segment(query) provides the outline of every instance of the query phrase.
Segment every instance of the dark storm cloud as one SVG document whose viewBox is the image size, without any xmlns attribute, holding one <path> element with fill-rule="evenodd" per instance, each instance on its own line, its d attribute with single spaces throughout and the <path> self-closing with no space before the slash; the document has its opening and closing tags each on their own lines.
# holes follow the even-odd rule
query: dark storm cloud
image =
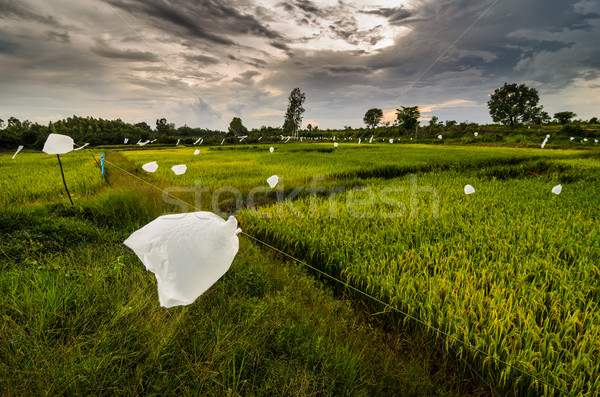
<svg viewBox="0 0 600 397">
<path fill-rule="evenodd" d="M 286 51 L 290 51 L 290 47 L 284 43 L 280 42 L 274 42 L 276 41 L 272 42 L 271 41 L 270 45 L 275 48 Z"/>
<path fill-rule="evenodd" d="M 253 82 L 253 78 L 260 75 L 260 73 L 256 71 L 247 71 L 240 74 L 240 75 L 233 79 L 233 81 L 238 83 L 245 84 L 252 84 Z"/>
<path fill-rule="evenodd" d="M 220 45 L 235 45 L 234 40 L 229 36 L 244 35 L 252 35 L 272 39 L 281 39 L 280 35 L 265 26 L 253 16 L 240 13 L 233 7 L 222 2 L 212 1 L 192 2 L 192 1 L 173 3 L 162 0 L 105 0 L 110 4 L 134 15 L 149 17 L 156 27 L 161 30 L 166 30 L 176 35 L 188 34 L 196 38 Z"/>
<path fill-rule="evenodd" d="M 293 4 L 307 14 L 311 14 L 317 16 L 322 16 L 324 11 L 320 9 L 314 2 L 307 0 L 295 0 L 297 1 L 293 1 Z"/>
<path fill-rule="evenodd" d="M 27 7 L 26 5 L 16 1 L 4 0 L 0 0 L 0 19 L 9 19 L 14 18 L 27 21 L 35 21 L 35 22 L 54 27 L 59 27 L 61 26 L 54 17 L 41 15 Z"/>
<path fill-rule="evenodd" d="M 413 12 L 402 6 L 399 7 L 391 8 L 381 8 L 373 10 L 363 10 L 359 11 L 360 13 L 383 16 L 388 19 L 391 24 L 402 25 L 404 20 L 412 16 L 413 16 Z"/>
<path fill-rule="evenodd" d="M 90 50 L 99 56 L 116 60 L 129 61 L 155 61 L 159 58 L 154 54 L 149 52 L 145 52 L 134 50 L 129 49 L 123 50 L 111 47 L 105 42 L 101 40 L 97 40 L 95 45 Z"/>
<path fill-rule="evenodd" d="M 55 41 L 63 43 L 70 43 L 70 38 L 69 34 L 65 32 L 63 33 L 52 31 L 46 31 L 47 39 L 51 41 Z"/>
<path fill-rule="evenodd" d="M 194 54 L 196 55 L 186 55 L 184 56 L 187 61 L 194 63 L 198 63 L 206 65 L 212 65 L 220 63 L 221 62 L 217 59 L 213 57 L 199 54 Z"/>
</svg>

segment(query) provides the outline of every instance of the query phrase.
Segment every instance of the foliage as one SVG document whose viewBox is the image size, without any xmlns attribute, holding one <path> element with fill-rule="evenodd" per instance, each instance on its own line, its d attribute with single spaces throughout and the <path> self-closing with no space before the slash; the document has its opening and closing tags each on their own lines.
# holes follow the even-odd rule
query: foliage
<svg viewBox="0 0 600 397">
<path fill-rule="evenodd" d="M 543 107 L 538 107 L 539 97 L 537 90 L 534 88 L 529 88 L 524 84 L 517 85 L 516 83 L 509 84 L 505 83 L 502 87 L 495 90 L 488 102 L 488 107 L 492 118 L 494 122 L 499 122 L 510 125 L 512 128 L 516 123 L 525 122 L 532 122 L 537 120 L 546 119 L 545 115 L 541 113 Z"/>
<path fill-rule="evenodd" d="M 367 126 L 368 127 L 374 129 L 380 122 L 383 116 L 383 113 L 381 109 L 377 108 L 370 108 L 366 113 L 363 119 L 363 121 Z"/>
<path fill-rule="evenodd" d="M 568 123 L 577 115 L 573 112 L 569 111 L 562 111 L 564 112 L 559 112 L 555 113 L 553 117 L 557 120 L 559 124 L 563 125 Z"/>
<path fill-rule="evenodd" d="M 297 136 L 297 132 L 301 125 L 304 110 L 303 105 L 305 99 L 305 94 L 301 92 L 300 88 L 297 87 L 292 90 L 289 96 L 288 100 L 289 102 L 284 121 L 283 130 L 288 133 L 295 137 Z"/>
<path fill-rule="evenodd" d="M 402 127 L 406 131 L 413 131 L 419 125 L 418 119 L 420 116 L 420 112 L 417 106 L 407 107 L 401 106 L 402 109 L 396 109 L 396 113 L 397 117 L 396 121 L 398 125 Z"/>
<path fill-rule="evenodd" d="M 242 122 L 241 118 L 237 117 L 233 117 L 233 118 L 229 125 L 228 131 L 233 134 L 237 136 L 240 135 L 245 135 L 248 133 L 248 129 L 242 124 Z"/>
<path fill-rule="evenodd" d="M 168 123 L 166 119 L 165 118 L 161 118 L 156 120 L 156 130 L 158 134 L 163 135 L 172 135 L 174 128 L 175 127 L 173 123 Z"/>
</svg>

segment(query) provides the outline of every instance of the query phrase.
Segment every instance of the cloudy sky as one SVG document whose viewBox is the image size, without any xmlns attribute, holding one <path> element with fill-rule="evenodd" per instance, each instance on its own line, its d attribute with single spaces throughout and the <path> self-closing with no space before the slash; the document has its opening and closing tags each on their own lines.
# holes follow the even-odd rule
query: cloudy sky
<svg viewBox="0 0 600 397">
<path fill-rule="evenodd" d="M 157 118 L 164 117 L 178 125 L 225 129 L 233 116 L 241 117 L 246 127 L 282 126 L 289 93 L 296 86 L 306 94 L 304 122 L 325 128 L 360 127 L 367 108 L 378 107 L 392 120 L 395 107 L 419 105 L 424 121 L 435 114 L 442 120 L 491 122 L 486 105 L 490 93 L 505 82 L 524 83 L 539 90 L 542 105 L 550 114 L 568 109 L 584 120 L 600 114 L 600 0 L 396 0 L 320 1 L 298 0 L 205 0 L 0 0 L 0 118 L 7 120 L 10 116 L 42 123 L 74 115 L 147 122 L 153 127 Z"/>
</svg>

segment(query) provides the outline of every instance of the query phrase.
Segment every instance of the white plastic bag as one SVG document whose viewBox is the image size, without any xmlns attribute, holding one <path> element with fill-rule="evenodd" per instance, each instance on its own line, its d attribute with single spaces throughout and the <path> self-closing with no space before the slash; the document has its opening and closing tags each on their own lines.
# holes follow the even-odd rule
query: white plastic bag
<svg viewBox="0 0 600 397">
<path fill-rule="evenodd" d="M 237 220 L 231 215 L 227 221 L 210 212 L 201 211 L 190 213 L 161 216 L 135 232 L 123 243 L 132 249 L 148 269 L 155 274 L 158 286 L 158 292 L 160 305 L 167 308 L 191 304 L 227 272 L 239 248 L 239 241 L 236 234 Z"/>
<path fill-rule="evenodd" d="M 48 137 L 43 147 L 42 151 L 48 154 L 64 154 L 73 151 L 74 142 L 72 138 L 68 136 L 60 134 L 51 133 Z"/>
</svg>

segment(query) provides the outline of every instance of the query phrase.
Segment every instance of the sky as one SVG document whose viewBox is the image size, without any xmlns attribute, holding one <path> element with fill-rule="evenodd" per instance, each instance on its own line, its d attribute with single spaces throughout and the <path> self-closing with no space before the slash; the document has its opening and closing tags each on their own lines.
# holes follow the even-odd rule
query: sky
<svg viewBox="0 0 600 397">
<path fill-rule="evenodd" d="M 0 119 L 12 117 L 44 124 L 74 115 L 118 119 L 132 123 L 144 121 L 153 126 L 159 117 L 179 125 L 226 130 L 232 117 L 240 117 L 246 127 L 282 126 L 291 90 L 298 86 L 306 96 L 303 126 L 310 124 L 324 128 L 362 127 L 364 114 L 369 108 L 382 108 L 387 122 L 395 120 L 395 110 L 401 106 L 419 106 L 422 125 L 435 114 L 439 119 L 491 123 L 487 105 L 491 93 L 505 83 L 523 83 L 538 90 L 541 104 L 550 115 L 560 111 L 573 111 L 583 120 L 600 115 L 600 1 L 594 0 L 443 0 L 370 0 L 348 1 L 270 0 L 218 1 L 176 0 L 0 0 Z"/>
</svg>

